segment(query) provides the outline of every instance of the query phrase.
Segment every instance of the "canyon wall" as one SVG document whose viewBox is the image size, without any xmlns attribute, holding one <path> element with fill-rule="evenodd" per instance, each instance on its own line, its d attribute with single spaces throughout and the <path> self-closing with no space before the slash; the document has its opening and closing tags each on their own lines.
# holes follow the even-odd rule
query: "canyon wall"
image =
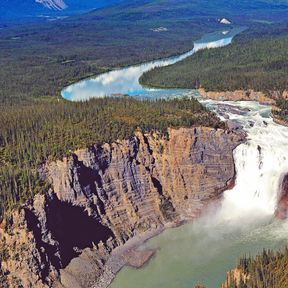
<svg viewBox="0 0 288 288">
<path fill-rule="evenodd" d="M 9 219 L 5 229 L 1 228 L 2 245 L 5 256 L 1 266 L 3 276 L 9 287 L 20 285 L 26 287 L 92 287 L 103 272 L 103 268 L 113 250 L 130 240 L 150 230 L 160 228 L 167 223 L 194 219 L 212 200 L 219 199 L 223 191 L 233 186 L 235 174 L 233 155 L 233 149 L 246 139 L 243 132 L 218 130 L 200 127 L 192 128 L 169 129 L 167 135 L 155 133 L 144 134 L 140 131 L 135 132 L 135 136 L 127 140 L 76 151 L 70 156 L 60 161 L 47 163 L 39 173 L 49 181 L 51 188 L 45 194 L 35 196 L 33 201 L 15 211 Z"/>
<path fill-rule="evenodd" d="M 288 91 L 272 91 L 265 93 L 260 91 L 248 90 L 225 91 L 205 91 L 204 87 L 197 90 L 203 98 L 205 98 L 220 101 L 256 101 L 260 103 L 260 104 L 275 105 L 277 99 L 282 98 L 287 99 L 288 97 Z"/>
</svg>

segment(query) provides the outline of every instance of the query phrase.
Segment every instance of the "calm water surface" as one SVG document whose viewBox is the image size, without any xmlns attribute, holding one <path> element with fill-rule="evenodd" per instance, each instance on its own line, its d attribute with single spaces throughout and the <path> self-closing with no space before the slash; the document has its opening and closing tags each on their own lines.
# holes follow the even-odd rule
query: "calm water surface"
<svg viewBox="0 0 288 288">
<path fill-rule="evenodd" d="M 199 99 L 203 104 L 223 117 L 227 117 L 243 126 L 248 135 L 248 141 L 235 149 L 234 156 L 237 174 L 235 187 L 231 190 L 225 192 L 221 206 L 213 209 L 204 217 L 198 219 L 193 223 L 174 229 L 169 230 L 147 242 L 142 248 L 147 247 L 157 249 L 157 254 L 146 266 L 138 270 L 127 267 L 121 270 L 112 284 L 111 288 L 191 288 L 200 283 L 205 284 L 207 288 L 219 288 L 221 283 L 225 280 L 226 272 L 235 267 L 240 256 L 247 255 L 254 255 L 264 249 L 274 249 L 286 246 L 288 237 L 288 222 L 275 219 L 274 212 L 280 183 L 284 173 L 288 172 L 288 160 L 286 159 L 288 143 L 288 128 L 274 123 L 269 113 L 271 108 L 254 102 L 223 102 Z M 181 95 L 196 97 L 196 92 L 183 91 Z M 261 155 L 258 151 L 261 146 Z"/>
<path fill-rule="evenodd" d="M 191 55 L 200 49 L 207 48 L 216 48 L 230 44 L 234 36 L 241 32 L 243 28 L 228 29 L 206 35 L 194 43 L 194 49 L 179 56 L 113 71 L 79 82 L 64 89 L 61 94 L 65 99 L 73 101 L 82 101 L 95 97 L 113 96 L 115 94 L 127 94 L 138 99 L 148 99 L 192 97 L 198 97 L 201 102 L 221 117 L 225 116 L 243 126 L 248 134 L 248 141 L 244 144 L 238 146 L 234 153 L 235 164 L 237 172 L 236 186 L 230 191 L 225 191 L 221 208 L 213 209 L 204 217 L 197 220 L 193 223 L 174 229 L 167 230 L 162 234 L 148 241 L 142 248 L 152 248 L 157 249 L 156 256 L 144 267 L 138 270 L 127 267 L 123 268 L 117 276 L 111 287 L 116 288 L 192 288 L 197 284 L 202 283 L 209 288 L 218 288 L 225 279 L 227 270 L 235 267 L 238 257 L 245 254 L 253 255 L 265 248 L 278 248 L 287 244 L 288 230 L 288 225 L 287 221 L 274 220 L 273 214 L 276 203 L 280 180 L 284 173 L 288 171 L 288 162 L 285 157 L 288 144 L 288 128 L 275 124 L 269 115 L 271 108 L 254 102 L 224 102 L 200 99 L 197 91 L 174 89 L 169 90 L 149 89 L 143 88 L 138 81 L 139 77 L 145 72 L 157 66 L 163 66 L 175 63 Z M 229 105 L 237 110 L 231 111 Z M 261 156 L 258 147 L 261 146 Z"/>
<path fill-rule="evenodd" d="M 66 99 L 72 101 L 83 101 L 92 98 L 96 98 L 108 96 L 112 96 L 116 94 L 125 94 L 136 97 L 143 95 L 149 96 L 151 93 L 153 98 L 154 92 L 159 93 L 154 89 L 145 89 L 140 85 L 138 80 L 143 73 L 157 66 L 166 66 L 182 60 L 199 50 L 205 48 L 214 48 L 228 45 L 232 40 L 234 36 L 245 29 L 241 27 L 239 28 L 227 29 L 217 32 L 208 34 L 204 36 L 199 40 L 194 43 L 194 48 L 186 53 L 179 56 L 173 57 L 167 59 L 150 62 L 117 70 L 102 74 L 94 78 L 88 79 L 85 80 L 70 86 L 62 90 L 62 96 Z"/>
</svg>

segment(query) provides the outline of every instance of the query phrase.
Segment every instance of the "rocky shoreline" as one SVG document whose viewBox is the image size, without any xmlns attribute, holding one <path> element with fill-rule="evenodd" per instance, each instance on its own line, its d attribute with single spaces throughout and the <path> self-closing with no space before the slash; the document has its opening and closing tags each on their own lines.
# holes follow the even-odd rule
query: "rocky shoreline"
<svg viewBox="0 0 288 288">
<path fill-rule="evenodd" d="M 203 88 L 198 89 L 198 91 L 201 96 L 202 97 L 206 99 L 210 99 L 218 101 L 256 101 L 260 103 L 261 104 L 267 105 L 271 105 L 275 104 L 275 99 L 280 96 L 278 96 L 276 92 L 274 93 L 273 97 L 269 97 L 264 93 L 260 91 L 248 90 L 225 91 L 207 91 Z"/>
<path fill-rule="evenodd" d="M 48 287 L 59 288 L 77 288 L 86 287 L 105 288 L 110 285 L 116 274 L 125 265 L 139 268 L 152 258 L 156 251 L 144 251 L 140 253 L 138 249 L 143 243 L 166 229 L 180 225 L 199 216 L 211 202 L 221 198 L 222 192 L 233 186 L 235 173 L 233 150 L 245 140 L 245 134 L 238 130 L 233 131 L 203 127 L 169 129 L 167 137 L 157 132 L 146 134 L 136 131 L 135 136 L 129 139 L 77 151 L 61 161 L 48 162 L 41 173 L 52 185 L 45 195 L 36 195 L 34 199 L 15 212 L 9 220 L 9 232 L 1 231 L 8 258 L 2 262 L 2 269 L 6 272 L 10 287 L 14 287 L 15 277 L 25 287 L 44 288 Z M 136 262 L 133 258 L 136 254 L 139 258 Z"/>
<path fill-rule="evenodd" d="M 152 229 L 144 234 L 136 236 L 127 241 L 128 242 L 112 251 L 112 252 L 103 268 L 103 272 L 96 284 L 91 287 L 96 288 L 105 288 L 109 287 L 119 271 L 125 266 L 130 266 L 138 269 L 142 267 L 149 262 L 150 259 L 155 255 L 156 251 L 152 250 L 147 250 L 139 251 L 138 248 L 150 239 L 160 234 L 165 230 L 165 226 L 156 229 Z M 137 259 L 135 258 L 133 259 L 136 255 Z"/>
<path fill-rule="evenodd" d="M 114 249 L 110 255 L 106 263 L 103 268 L 101 275 L 92 288 L 109 288 L 115 278 L 122 268 L 126 266 L 129 266 L 136 269 L 140 269 L 148 263 L 157 253 L 157 249 L 152 250 L 148 249 L 139 250 L 142 245 L 149 240 L 161 234 L 167 229 L 172 229 L 188 223 L 194 220 L 187 221 L 175 222 L 168 223 L 156 229 L 151 229 L 143 234 L 134 237 L 128 240 L 125 244 Z"/>
</svg>

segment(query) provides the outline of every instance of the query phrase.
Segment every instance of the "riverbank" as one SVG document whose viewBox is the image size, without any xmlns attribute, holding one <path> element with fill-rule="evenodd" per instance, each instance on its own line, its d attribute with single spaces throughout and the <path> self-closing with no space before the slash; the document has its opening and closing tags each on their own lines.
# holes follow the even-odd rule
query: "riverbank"
<svg viewBox="0 0 288 288">
<path fill-rule="evenodd" d="M 102 274 L 98 280 L 92 288 L 105 288 L 109 287 L 119 271 L 125 266 L 131 266 L 138 269 L 144 266 L 155 255 L 156 251 L 154 250 L 144 250 L 140 251 L 138 250 L 140 246 L 153 237 L 158 235 L 168 228 L 176 227 L 175 224 L 171 224 L 158 227 L 160 228 L 152 229 L 145 233 L 134 237 L 129 240 L 122 246 L 118 247 L 112 251 L 105 265 L 104 265 Z"/>
<path fill-rule="evenodd" d="M 203 88 L 199 88 L 198 91 L 201 96 L 205 99 L 210 99 L 216 101 L 255 101 L 261 103 L 259 104 L 268 105 L 275 105 L 275 101 L 273 98 L 269 98 L 264 92 L 251 90 L 246 90 L 224 91 L 207 91 Z"/>
<path fill-rule="evenodd" d="M 130 239 L 123 245 L 114 249 L 110 255 L 108 259 L 103 268 L 101 275 L 97 281 L 92 287 L 95 288 L 109 288 L 113 282 L 119 272 L 126 266 L 131 267 L 136 269 L 140 269 L 149 264 L 149 262 L 154 256 L 157 257 L 158 249 L 144 249 L 140 247 L 153 238 L 158 236 L 169 229 L 174 229 L 182 226 L 191 224 L 202 216 L 204 216 L 211 208 L 215 209 L 216 207 L 220 207 L 222 198 L 222 193 L 229 190 L 234 189 L 235 183 L 236 173 L 233 178 L 227 184 L 226 189 L 221 189 L 220 194 L 217 199 L 212 199 L 207 203 L 202 206 L 202 211 L 199 211 L 199 213 L 193 217 L 187 218 L 180 221 L 179 220 L 170 222 L 163 225 L 155 229 L 151 229 L 143 234 L 134 237 Z"/>
<path fill-rule="evenodd" d="M 239 256 L 244 255 L 255 255 L 263 249 L 278 249 L 287 243 L 286 224 L 274 218 L 275 207 L 281 176 L 287 169 L 287 161 L 285 161 L 285 153 L 287 138 L 287 128 L 275 124 L 269 116 L 269 107 L 253 102 L 247 102 L 242 103 L 229 103 L 232 107 L 227 108 L 227 113 L 231 121 L 235 120 L 244 127 L 248 135 L 248 141 L 234 150 L 234 156 L 237 175 L 236 184 L 230 192 L 225 192 L 221 206 L 206 216 L 182 228 L 165 232 L 149 241 L 147 246 L 153 248 L 159 248 L 157 255 L 145 268 L 140 271 L 129 269 L 122 270 L 114 281 L 111 287 L 124 287 L 128 288 L 135 287 L 135 283 L 139 283 L 138 288 L 155 287 L 165 287 L 170 288 L 182 286 L 193 287 L 194 281 L 201 282 L 209 288 L 219 287 L 224 281 L 227 271 L 233 268 Z M 215 111 L 221 110 L 223 103 L 209 103 L 210 107 Z"/>
<path fill-rule="evenodd" d="M 66 87 L 62 90 L 61 94 L 64 99 L 71 101 L 82 101 L 94 98 L 117 95 L 121 94 L 133 96 L 141 95 L 147 93 L 149 89 L 147 89 L 141 85 L 141 80 L 145 72 L 151 71 L 157 67 L 162 67 L 174 64 L 194 54 L 200 50 L 211 47 L 216 48 L 225 46 L 230 44 L 234 36 L 242 32 L 245 28 L 236 26 L 229 28 L 229 37 L 227 38 L 222 34 L 223 30 L 205 34 L 196 42 L 190 50 L 182 54 L 175 54 L 175 56 L 154 61 L 147 62 L 140 65 L 135 65 L 101 74 L 93 79 L 89 78 L 85 80 Z M 94 94 L 96 90 L 98 94 Z"/>
</svg>

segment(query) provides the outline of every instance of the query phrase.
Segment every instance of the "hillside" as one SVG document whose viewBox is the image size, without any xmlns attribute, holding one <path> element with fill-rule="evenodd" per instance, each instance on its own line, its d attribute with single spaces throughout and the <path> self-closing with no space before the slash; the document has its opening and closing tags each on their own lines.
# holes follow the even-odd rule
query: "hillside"
<svg viewBox="0 0 288 288">
<path fill-rule="evenodd" d="M 175 225 L 199 216 L 210 202 L 218 200 L 223 191 L 233 187 L 235 178 L 234 148 L 245 140 L 245 133 L 239 129 L 227 129 L 217 116 L 202 106 L 197 100 L 188 98 L 168 101 L 142 102 L 125 96 L 113 98 L 93 99 L 86 102 L 73 103 L 61 99 L 60 92 L 62 88 L 81 79 L 129 65 L 178 54 L 191 49 L 194 40 L 200 38 L 204 33 L 222 29 L 226 24 L 219 23 L 219 19 L 226 17 L 237 25 L 248 25 L 250 30 L 235 40 L 247 46 L 246 52 L 252 51 L 249 59 L 254 60 L 260 48 L 259 62 L 271 55 L 272 62 L 265 63 L 277 77 L 277 86 L 281 87 L 286 85 L 282 70 L 286 73 L 287 24 L 283 23 L 287 19 L 288 6 L 285 1 L 212 0 L 144 0 L 135 0 L 60 20 L 32 23 L 28 25 L 8 24 L 0 27 L 0 223 L 0 287 L 31 287 L 35 288 L 60 287 L 95 287 L 95 283 L 107 272 L 110 281 L 128 260 L 116 257 L 117 263 L 108 261 L 112 251 L 135 236 L 141 236 L 152 228 L 158 232 L 170 225 Z M 67 16 L 73 7 L 78 11 L 90 7 L 87 1 L 66 1 L 56 4 L 50 2 L 40 3 L 34 11 L 25 1 L 19 1 L 18 11 L 1 15 L 12 19 L 20 11 L 26 13 L 49 13 L 54 16 Z M 198 61 L 207 61 L 208 68 L 211 51 L 203 51 Z M 227 52 L 227 66 L 236 53 L 230 55 L 230 50 L 221 49 L 219 53 Z M 262 64 L 255 68 L 257 74 L 261 72 Z M 279 103 L 287 111 L 287 101 Z M 214 79 L 207 79 L 213 84 L 220 84 Z M 241 59 L 246 66 L 246 53 Z"/>
<path fill-rule="evenodd" d="M 266 31 L 257 31 L 249 30 L 241 35 L 237 36 L 231 45 L 219 49 L 203 50 L 184 60 L 168 67 L 157 68 L 144 74 L 139 81 L 145 85 L 156 87 L 169 88 L 175 87 L 180 88 L 190 88 L 192 89 L 201 87 L 208 91 L 231 91 L 240 90 L 271 91 L 278 90 L 283 91 L 288 88 L 288 80 L 287 76 L 288 70 L 288 44 L 287 23 L 281 26 L 274 26 L 274 32 L 270 30 L 273 25 Z"/>
<path fill-rule="evenodd" d="M 0 217 L 2 218 L 5 212 L 25 201 L 46 188 L 46 184 L 39 178 L 38 169 L 47 159 L 61 159 L 77 149 L 106 142 L 110 143 L 119 139 L 127 139 L 132 136 L 137 128 L 145 132 L 156 130 L 164 134 L 167 132 L 168 127 L 188 127 L 199 125 L 217 128 L 224 126 L 213 113 L 207 111 L 197 100 L 189 99 L 168 101 L 148 102 L 137 101 L 129 98 L 107 99 L 97 99 L 84 103 L 71 103 L 64 101 L 58 102 L 50 100 L 50 102 L 41 102 L 28 105 L 6 107 L 0 116 L 0 200 Z"/>
<path fill-rule="evenodd" d="M 23 1 L 19 0 L 2 0 L 0 8 L 0 24 L 3 23 L 9 24 L 10 23 L 37 22 L 45 22 L 49 21 L 54 20 L 58 17 L 65 17 L 86 12 L 91 10 L 109 6 L 114 4 L 119 3 L 124 0 L 105 0 L 107 1 L 99 0 L 38 0 Z"/>
<path fill-rule="evenodd" d="M 185 118 L 175 121 L 167 119 L 152 126 L 142 122 L 141 118 L 144 112 L 139 113 L 140 118 L 115 119 L 112 117 L 110 124 L 106 124 L 106 110 L 111 104 L 116 115 L 116 109 L 124 109 L 122 114 L 136 112 L 142 106 L 148 108 L 148 115 L 158 114 L 149 103 L 134 103 L 132 111 L 125 110 L 131 105 L 127 99 L 122 105 L 121 100 L 114 102 L 98 100 L 86 103 L 69 103 L 55 100 L 59 97 L 60 90 L 66 85 L 81 78 L 104 72 L 112 68 L 149 60 L 182 52 L 191 48 L 191 40 L 198 38 L 204 33 L 224 26 L 218 23 L 217 16 L 223 13 L 225 8 L 231 15 L 231 21 L 239 20 L 239 12 L 241 16 L 241 21 L 252 25 L 255 33 L 263 34 L 259 28 L 275 33 L 268 24 L 253 24 L 251 18 L 254 12 L 268 19 L 280 20 L 285 9 L 277 4 L 261 5 L 257 2 L 252 14 L 245 16 L 252 4 L 242 2 L 242 11 L 236 10 L 236 2 L 232 2 L 230 6 L 223 0 L 219 0 L 218 6 L 209 1 L 203 0 L 207 9 L 200 13 L 199 7 L 204 3 L 199 0 L 194 2 L 184 1 L 152 1 L 140 1 L 96 11 L 83 16 L 79 16 L 62 21 L 54 25 L 54 23 L 0 30 L 1 63 L 0 78 L 0 105 L 3 112 L 0 128 L 0 154 L 3 170 L 1 180 L 2 211 L 30 197 L 39 191 L 42 184 L 36 174 L 36 167 L 50 157 L 62 157 L 67 151 L 97 143 L 128 137 L 138 127 L 145 129 L 163 129 L 172 126 L 199 124 L 218 127 L 218 120 L 212 117 L 210 121 L 202 121 L 201 114 L 181 114 Z M 167 27 L 168 31 L 164 33 L 155 33 L 149 29 L 159 25 Z M 96 127 L 106 127 L 112 128 L 97 136 L 92 133 Z M 96 108 L 93 103 L 98 103 L 102 112 L 92 113 Z M 193 100 L 185 109 L 195 109 Z M 283 34 L 284 26 L 279 25 L 279 34 Z M 121 107 L 128 101 L 129 105 L 125 109 Z M 273 13 L 266 14 L 273 5 Z M 124 120 L 125 125 L 118 129 Z M 103 113 L 105 117 L 97 117 Z M 158 104 L 160 109 L 163 104 Z M 94 122 L 96 126 L 89 124 Z"/>
<path fill-rule="evenodd" d="M 76 16 L 54 22 L 0 29 L 0 64 L 2 68 L 0 72 L 0 102 L 20 101 L 43 96 L 59 96 L 61 89 L 72 82 L 115 68 L 178 54 L 191 49 L 194 41 L 207 32 L 223 29 L 223 24 L 218 23 L 219 18 L 228 15 L 230 19 L 238 25 L 269 26 L 254 21 L 274 21 L 278 23 L 287 16 L 288 6 L 270 4 L 266 5 L 253 1 L 253 6 L 250 1 L 241 3 L 241 9 L 237 9 L 238 1 L 232 1 L 228 6 L 226 0 L 209 1 L 205 0 L 189 1 L 185 0 L 179 1 L 134 1 L 99 10 L 80 16 Z M 150 30 L 158 27 L 166 27 L 168 31 L 160 33 L 156 33 Z"/>
<path fill-rule="evenodd" d="M 4 288 L 25 287 L 41 288 L 60 287 L 65 288 L 78 287 L 93 288 L 108 287 L 118 271 L 128 262 L 135 242 L 139 244 L 168 227 L 174 226 L 185 220 L 191 220 L 201 213 L 210 202 L 218 200 L 222 193 L 234 183 L 235 170 L 232 150 L 244 140 L 244 133 L 228 132 L 223 130 L 196 126 L 187 128 L 168 129 L 165 134 L 157 132 L 145 133 L 139 130 L 132 136 L 125 140 L 119 140 L 101 145 L 92 145 L 86 149 L 79 149 L 61 161 L 50 161 L 43 166 L 40 173 L 50 184 L 49 191 L 37 195 L 10 215 L 0 227 L 0 286 Z M 162 103 L 162 108 L 177 111 L 174 106 L 189 106 L 187 101 L 177 103 Z M 140 108 L 145 109 L 145 104 L 133 103 Z M 154 103 L 149 108 L 155 109 L 158 105 Z M 157 113 L 148 115 L 157 118 Z M 128 112 L 131 106 L 126 103 Z"/>
<path fill-rule="evenodd" d="M 287 269 L 288 261 L 288 249 L 286 248 L 277 252 L 263 250 L 263 252 L 255 257 L 244 257 L 240 259 L 238 267 L 228 273 L 226 281 L 222 288 L 231 288 L 229 287 L 238 288 L 267 288 L 265 287 L 274 288 L 283 288 L 288 287 L 288 273 Z"/>
</svg>

